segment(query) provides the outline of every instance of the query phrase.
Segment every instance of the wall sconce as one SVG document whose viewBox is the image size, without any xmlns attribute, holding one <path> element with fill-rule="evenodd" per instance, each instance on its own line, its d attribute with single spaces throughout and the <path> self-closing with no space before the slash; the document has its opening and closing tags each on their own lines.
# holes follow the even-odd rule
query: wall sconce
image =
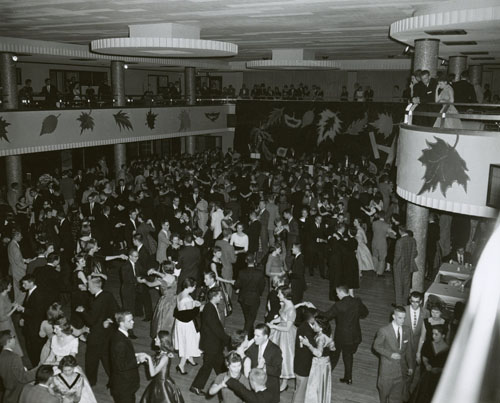
<svg viewBox="0 0 500 403">
<path fill-rule="evenodd" d="M 410 55 L 414 53 L 414 50 L 412 46 L 408 45 L 404 48 L 403 55 Z"/>
</svg>

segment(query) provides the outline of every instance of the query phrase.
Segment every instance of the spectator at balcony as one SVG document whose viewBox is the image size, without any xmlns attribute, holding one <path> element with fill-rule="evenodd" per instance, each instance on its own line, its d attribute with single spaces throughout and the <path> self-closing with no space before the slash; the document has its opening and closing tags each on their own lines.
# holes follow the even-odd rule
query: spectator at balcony
<svg viewBox="0 0 500 403">
<path fill-rule="evenodd" d="M 281 97 L 281 93 L 278 86 L 275 86 L 274 90 L 274 94 L 275 98 L 279 98 Z"/>
<path fill-rule="evenodd" d="M 111 88 L 108 84 L 107 81 L 103 81 L 99 86 L 98 91 L 98 100 L 106 103 L 108 102 L 112 102 L 112 92 Z"/>
<path fill-rule="evenodd" d="M 484 87 L 483 98 L 483 102 L 488 103 L 490 103 L 492 98 L 491 89 L 490 91 L 490 86 L 489 84 L 485 84 Z"/>
<path fill-rule="evenodd" d="M 239 97 L 245 99 L 249 98 L 250 94 L 248 89 L 245 84 L 242 84 L 242 87 L 239 92 Z"/>
<path fill-rule="evenodd" d="M 234 98 L 236 97 L 236 91 L 234 87 L 233 88 L 232 84 L 229 84 L 228 89 L 227 87 L 227 92 L 229 97 Z"/>
<path fill-rule="evenodd" d="M 41 94 L 45 99 L 45 106 L 48 108 L 55 108 L 57 103 L 59 99 L 59 92 L 56 86 L 51 84 L 51 80 L 48 77 L 45 81 L 45 85 L 46 86 L 42 87 Z"/>
<path fill-rule="evenodd" d="M 345 102 L 348 101 L 348 93 L 347 88 L 346 86 L 342 86 L 342 92 L 341 90 L 340 100 Z"/>
<path fill-rule="evenodd" d="M 370 102 L 373 101 L 374 96 L 374 92 L 372 88 L 370 86 L 366 86 L 364 93 L 364 98 L 366 102 Z"/>
<path fill-rule="evenodd" d="M 19 101 L 24 104 L 31 104 L 33 101 L 33 94 L 32 81 L 31 79 L 27 79 L 26 78 L 24 87 L 19 91 Z M 490 98 L 491 100 L 491 96 L 490 94 Z"/>
<path fill-rule="evenodd" d="M 459 80 L 453 84 L 455 102 L 460 103 L 476 103 L 477 101 L 476 93 L 473 85 L 469 81 L 469 76 L 468 71 L 463 71 L 460 76 L 460 80 Z"/>
<path fill-rule="evenodd" d="M 353 97 L 353 101 L 358 102 L 364 102 L 364 92 L 362 87 L 359 83 L 355 83 L 354 86 Z"/>
<path fill-rule="evenodd" d="M 206 98 L 205 99 L 210 97 L 210 90 L 207 85 L 208 84 L 204 83 L 200 91 L 201 95 L 202 98 Z"/>
<path fill-rule="evenodd" d="M 254 85 L 251 91 L 250 92 L 250 97 L 254 99 L 258 98 L 260 95 L 260 89 L 257 84 L 254 84 Z"/>
<path fill-rule="evenodd" d="M 323 99 L 324 95 L 323 90 L 318 86 L 313 85 L 313 95 L 314 99 Z"/>
<path fill-rule="evenodd" d="M 436 79 L 432 78 L 428 70 L 421 70 L 421 81 L 417 82 L 413 87 L 413 94 L 412 101 L 415 103 L 419 103 L 423 104 L 435 102 L 435 95 L 437 83 Z"/>
<path fill-rule="evenodd" d="M 71 92 L 72 100 L 75 101 L 81 101 L 82 99 L 82 97 L 80 83 L 77 81 L 73 83 L 73 84 Z"/>
</svg>

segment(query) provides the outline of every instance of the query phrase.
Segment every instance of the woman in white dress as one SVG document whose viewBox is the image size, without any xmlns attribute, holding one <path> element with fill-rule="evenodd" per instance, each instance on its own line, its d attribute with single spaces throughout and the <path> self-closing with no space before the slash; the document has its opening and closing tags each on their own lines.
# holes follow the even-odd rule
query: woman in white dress
<svg viewBox="0 0 500 403">
<path fill-rule="evenodd" d="M 356 238 L 358 245 L 356 252 L 356 257 L 358 261 L 359 270 L 360 278 L 362 275 L 362 271 L 375 271 L 374 267 L 373 260 L 371 253 L 367 245 L 367 239 L 366 234 L 363 228 L 359 218 L 355 218 L 353 223 L 357 231 Z"/>
<path fill-rule="evenodd" d="M 236 232 L 232 234 L 230 239 L 230 243 L 234 248 L 236 256 L 236 261 L 233 266 L 233 279 L 237 279 L 240 270 L 243 270 L 246 266 L 246 258 L 248 250 L 249 244 L 249 240 L 248 235 L 243 232 L 243 224 L 239 223 L 236 226 Z"/>
<path fill-rule="evenodd" d="M 185 366 L 188 361 L 192 366 L 196 365 L 193 358 L 202 356 L 199 347 L 200 335 L 195 326 L 194 319 L 199 314 L 200 301 L 194 301 L 190 294 L 196 289 L 196 281 L 192 278 L 186 278 L 182 285 L 182 290 L 177 296 L 177 306 L 174 315 L 176 319 L 174 325 L 174 347 L 178 352 L 180 359 L 179 365 L 176 367 L 176 371 L 182 375 L 186 375 Z"/>
</svg>

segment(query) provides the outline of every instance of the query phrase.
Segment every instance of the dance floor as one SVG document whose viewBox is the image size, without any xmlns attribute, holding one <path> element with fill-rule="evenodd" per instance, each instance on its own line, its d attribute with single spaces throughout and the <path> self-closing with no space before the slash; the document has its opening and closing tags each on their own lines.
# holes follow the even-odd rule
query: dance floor
<svg viewBox="0 0 500 403">
<path fill-rule="evenodd" d="M 375 403 L 379 401 L 376 383 L 378 360 L 372 351 L 372 345 L 377 329 L 390 321 L 391 304 L 394 300 L 392 277 L 388 272 L 381 278 L 376 277 L 374 272 L 365 273 L 360 282 L 360 288 L 356 293 L 363 301 L 370 311 L 368 318 L 361 322 L 363 340 L 354 358 L 353 385 L 346 385 L 338 381 L 343 375 L 343 364 L 341 359 L 332 376 L 332 403 Z M 183 376 L 175 372 L 175 367 L 179 361 L 176 356 L 171 364 L 171 375 L 181 390 L 186 403 L 195 403 L 208 401 L 217 402 L 219 398 L 215 396 L 208 399 L 189 393 L 189 388 L 200 366 L 194 367 L 186 365 L 187 375 Z M 318 309 L 325 310 L 330 307 L 331 303 L 328 299 L 328 282 L 317 275 L 312 277 L 307 275 L 308 288 L 305 294 L 305 300 L 311 301 Z M 140 318 L 136 318 L 135 327 L 135 333 L 139 338 L 133 342 L 136 352 L 151 352 L 149 332 L 149 322 L 145 322 Z M 94 390 L 98 403 L 113 402 L 110 394 L 106 387 L 107 377 L 101 366 L 99 373 L 99 381 Z M 235 295 L 233 298 L 234 312 L 226 321 L 226 329 L 228 333 L 243 327 L 243 317 Z M 119 301 L 119 282 L 117 270 L 113 268 L 106 288 L 114 293 L 115 297 Z M 138 402 L 148 382 L 145 366 L 140 367 L 141 387 L 136 395 Z M 281 394 L 281 402 L 291 402 L 293 391 L 293 381 L 289 381 L 289 388 Z M 258 321 L 263 319 L 267 289 L 262 298 L 258 317 Z M 84 361 L 85 344 L 81 343 L 78 359 L 82 365 Z M 213 372 L 205 389 L 207 391 L 215 376 Z M 196 360 L 201 363 L 201 357 Z"/>
</svg>

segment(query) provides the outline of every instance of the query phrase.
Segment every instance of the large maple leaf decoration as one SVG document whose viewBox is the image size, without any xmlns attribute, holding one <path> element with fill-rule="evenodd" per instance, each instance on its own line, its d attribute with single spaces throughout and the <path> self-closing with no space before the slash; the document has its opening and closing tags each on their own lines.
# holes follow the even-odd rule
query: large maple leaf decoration
<svg viewBox="0 0 500 403">
<path fill-rule="evenodd" d="M 118 113 L 114 114 L 113 114 L 115 121 L 118 126 L 120 130 L 121 133 L 122 129 L 133 130 L 133 127 L 130 121 L 130 119 L 127 113 L 122 111 L 121 109 Z"/>
<path fill-rule="evenodd" d="M 40 132 L 40 136 L 47 134 L 53 133 L 57 127 L 58 121 L 60 114 L 56 115 L 51 114 L 44 119 L 42 123 L 41 131 Z"/>
<path fill-rule="evenodd" d="M 10 141 L 7 136 L 8 132 L 7 133 L 7 128 L 10 124 L 2 117 L 0 117 L 0 139 L 2 139 L 10 143 Z"/>
<path fill-rule="evenodd" d="M 336 136 L 339 132 L 341 128 L 342 122 L 338 116 L 338 112 L 333 112 L 328 109 L 326 109 L 320 113 L 320 117 L 319 121 L 317 125 L 317 135 L 318 133 L 317 141 L 317 145 L 321 144 L 324 141 L 329 137 L 333 143 Z"/>
<path fill-rule="evenodd" d="M 392 115 L 387 113 L 380 113 L 379 112 L 378 117 L 375 121 L 370 123 L 370 125 L 376 128 L 378 132 L 383 134 L 386 139 L 392 134 L 394 124 L 393 121 Z"/>
<path fill-rule="evenodd" d="M 77 119 L 80 123 L 80 128 L 81 130 L 80 135 L 82 135 L 85 130 L 88 130 L 93 131 L 95 125 L 93 117 L 91 115 L 92 110 L 87 113 L 88 112 L 82 112 L 78 118 Z"/>
<path fill-rule="evenodd" d="M 145 125 L 148 126 L 150 130 L 153 130 L 155 127 L 156 117 L 157 119 L 158 114 L 153 113 L 151 109 L 150 109 L 148 113 L 146 115 L 146 121 Z"/>
<path fill-rule="evenodd" d="M 423 178 L 424 183 L 418 194 L 419 195 L 427 191 L 431 192 L 435 190 L 439 184 L 441 193 L 446 197 L 447 190 L 456 182 L 463 187 L 467 194 L 467 183 L 470 179 L 466 172 L 468 169 L 465 161 L 461 158 L 456 149 L 459 137 L 458 134 L 456 141 L 453 146 L 439 138 L 433 137 L 437 142 L 433 143 L 426 141 L 428 148 L 421 151 L 422 155 L 418 160 L 425 166 L 426 170 Z"/>
<path fill-rule="evenodd" d="M 271 135 L 262 127 L 257 128 L 255 127 L 251 129 L 250 134 L 252 141 L 254 145 L 254 152 L 261 152 L 267 160 L 271 160 L 273 156 L 269 148 L 274 141 Z"/>
<path fill-rule="evenodd" d="M 265 127 L 268 128 L 272 126 L 280 124 L 281 121 L 283 117 L 284 112 L 284 108 L 274 108 L 269 114 L 267 122 L 265 123 Z"/>
<path fill-rule="evenodd" d="M 314 112 L 314 110 L 309 110 L 305 112 L 302 118 L 302 126 L 300 127 L 304 127 L 308 126 L 313 123 L 315 115 Z"/>
<path fill-rule="evenodd" d="M 188 111 L 186 110 L 182 110 L 184 111 L 181 111 L 178 117 L 178 118 L 180 121 L 180 126 L 178 131 L 186 131 L 190 130 L 191 126 L 190 116 Z"/>
<path fill-rule="evenodd" d="M 368 117 L 366 113 L 365 113 L 363 117 L 363 118 L 356 120 L 353 121 L 349 126 L 346 131 L 347 134 L 352 135 L 358 135 L 362 132 L 368 121 Z"/>
</svg>

